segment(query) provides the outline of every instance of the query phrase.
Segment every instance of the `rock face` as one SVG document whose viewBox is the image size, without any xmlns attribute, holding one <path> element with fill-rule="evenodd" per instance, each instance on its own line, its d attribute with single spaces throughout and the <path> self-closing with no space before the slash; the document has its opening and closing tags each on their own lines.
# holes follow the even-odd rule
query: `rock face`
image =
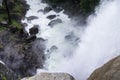
<svg viewBox="0 0 120 80">
<path fill-rule="evenodd" d="M 88 79 L 89 80 L 120 80 L 120 56 L 119 56 L 115 58 L 110 61 L 100 68 L 94 71 Z"/>
<path fill-rule="evenodd" d="M 29 78 L 25 78 L 21 80 L 75 80 L 72 76 L 66 73 L 41 73 L 37 75 Z"/>
<path fill-rule="evenodd" d="M 17 78 L 15 74 L 4 64 L 0 62 L 0 80 L 17 80 Z"/>
<path fill-rule="evenodd" d="M 0 31 L 0 48 L 1 46 L 0 51 L 0 60 L 1 60 L 5 63 L 7 67 L 11 69 L 13 72 L 22 77 L 34 75 L 36 73 L 36 69 L 39 68 L 43 68 L 44 58 L 44 51 L 45 47 L 44 43 L 45 41 L 44 39 L 40 39 L 28 40 L 27 38 L 23 37 L 23 33 L 22 35 L 19 31 L 12 33 L 11 30 L 2 30 L 4 31 Z M 10 78 L 9 80 L 11 80 Z"/>
</svg>

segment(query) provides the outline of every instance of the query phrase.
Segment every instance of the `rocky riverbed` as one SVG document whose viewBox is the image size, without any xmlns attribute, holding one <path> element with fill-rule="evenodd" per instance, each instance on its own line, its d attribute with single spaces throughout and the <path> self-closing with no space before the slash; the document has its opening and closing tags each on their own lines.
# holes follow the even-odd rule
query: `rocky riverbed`
<svg viewBox="0 0 120 80">
<path fill-rule="evenodd" d="M 44 51 L 46 47 L 45 44 L 46 42 L 47 41 L 42 38 L 36 38 L 36 35 L 39 31 L 38 26 L 39 28 L 39 25 L 35 25 L 29 30 L 29 34 L 25 29 L 26 23 L 21 23 L 21 20 L 25 18 L 25 16 L 26 12 L 29 8 L 28 4 L 27 6 L 25 0 L 19 0 L 17 1 L 13 0 L 9 0 L 8 3 L 9 8 L 12 21 L 12 23 L 10 24 L 8 24 L 8 20 L 6 12 L 5 6 L 0 7 L 0 60 L 4 63 L 0 63 L 0 80 L 18 80 L 24 77 L 31 76 L 33 76 L 34 77 L 26 78 L 22 79 L 25 80 L 40 80 L 38 79 L 45 80 L 75 80 L 72 76 L 66 73 L 42 73 L 35 76 L 32 75 L 35 75 L 36 74 L 36 70 L 39 68 L 43 68 L 43 67 L 45 60 L 45 56 Z M 88 79 L 89 80 L 118 80 L 120 79 L 119 75 L 120 77 L 119 68 L 120 58 L 119 56 L 107 63 L 102 67 L 96 70 L 91 75 Z M 78 10 L 78 7 L 73 5 L 74 4 L 70 2 L 69 4 L 69 2 L 65 4 L 68 6 L 66 7 L 63 5 L 60 4 L 58 5 L 62 7 L 57 7 L 57 6 L 53 4 L 49 4 L 50 6 L 45 8 L 44 10 L 39 10 L 38 13 L 41 12 L 42 12 L 45 14 L 52 10 L 59 13 L 59 12 L 64 9 L 62 8 L 69 9 L 67 12 L 64 12 L 71 16 L 72 15 L 77 15 L 81 13 L 79 10 L 77 14 L 75 14 L 77 8 Z M 55 19 L 55 18 L 60 15 L 50 15 L 46 17 L 50 20 L 53 20 L 47 25 L 50 26 L 52 28 L 53 26 L 57 24 L 62 23 L 62 20 L 58 18 L 59 19 Z M 38 17 L 34 16 L 29 16 L 28 18 L 27 16 L 27 21 L 30 22 L 34 19 L 38 19 Z M 69 11 L 70 11 L 74 10 L 67 7 L 71 5 L 74 6 L 76 8 L 73 12 L 69 12 L 70 14 L 66 13 Z M 70 39 L 70 35 L 66 36 L 66 39 Z M 57 47 L 53 45 L 53 49 L 57 49 Z M 82 17 L 81 17 L 84 24 L 84 20 L 82 19 L 87 19 Z M 73 3 L 77 4 L 76 2 Z"/>
<path fill-rule="evenodd" d="M 24 25 L 26 25 L 21 23 L 21 19 L 23 19 L 26 13 L 26 12 L 29 8 L 29 7 L 26 3 L 26 1 L 22 0 L 16 2 L 15 0 L 11 0 L 8 2 L 8 6 L 9 6 L 12 23 L 11 24 L 7 24 L 8 22 L 7 18 L 7 14 L 5 10 L 4 5 L 1 7 L 0 8 L 0 16 L 3 16 L 1 17 L 0 18 L 0 60 L 4 62 L 5 66 L 7 66 L 7 68 L 16 76 L 11 76 L 11 79 L 8 76 L 12 74 L 10 72 L 7 77 L 6 72 L 7 71 L 3 71 L 0 74 L 3 75 L 7 80 L 17 80 L 19 76 L 21 79 L 22 77 L 35 75 L 36 73 L 36 69 L 39 68 L 43 68 L 44 60 L 45 59 L 44 54 L 45 45 L 43 44 L 45 41 L 44 39 L 40 38 L 36 38 L 36 35 L 38 32 L 34 32 L 35 30 L 39 31 L 37 30 L 39 29 L 35 28 L 31 29 L 31 33 L 32 31 L 35 34 L 30 36 L 25 30 Z M 1 68 L 1 69 L 5 67 L 0 66 Z M 18 77 L 16 78 L 14 79 L 14 77 Z"/>
</svg>

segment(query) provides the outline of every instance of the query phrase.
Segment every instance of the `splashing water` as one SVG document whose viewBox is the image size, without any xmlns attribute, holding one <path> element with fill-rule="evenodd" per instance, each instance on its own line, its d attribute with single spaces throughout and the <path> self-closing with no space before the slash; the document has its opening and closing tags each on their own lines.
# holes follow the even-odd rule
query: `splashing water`
<svg viewBox="0 0 120 80">
<path fill-rule="evenodd" d="M 42 38 L 47 39 L 47 48 L 45 54 L 48 55 L 49 55 L 46 61 L 45 66 L 48 70 L 48 71 L 59 72 L 67 72 L 73 75 L 76 79 L 77 80 L 86 80 L 93 71 L 97 68 L 101 66 L 109 60 L 119 55 L 120 51 L 120 44 L 119 46 L 120 40 L 120 17 L 119 19 L 120 13 L 120 4 L 119 6 L 120 1 L 118 0 L 114 0 L 107 2 L 104 1 L 97 10 L 96 13 L 95 17 L 91 15 L 88 20 L 88 24 L 89 24 L 84 32 L 83 31 L 82 27 L 75 26 L 72 21 L 68 18 L 69 17 L 62 12 L 64 11 L 62 11 L 59 13 L 54 12 L 53 10 L 46 14 L 36 12 L 40 9 L 44 9 L 47 5 L 40 2 L 40 0 L 36 0 L 36 2 L 33 0 L 27 0 L 28 4 L 29 4 L 31 9 L 28 11 L 26 16 L 34 15 L 39 17 L 38 19 L 30 21 L 32 22 L 28 24 L 27 20 L 22 21 L 25 22 L 27 22 L 29 27 L 27 27 L 27 30 L 35 24 L 38 24 L 40 27 L 40 32 L 37 36 Z M 51 21 L 46 18 L 47 15 L 51 15 L 49 14 L 54 14 L 59 15 L 58 17 L 63 20 L 63 23 L 56 25 L 52 28 L 50 28 L 47 24 Z M 66 38 L 67 35 L 67 40 Z M 72 38 L 71 36 L 72 34 Z M 69 38 L 70 36 L 70 40 Z"/>
</svg>

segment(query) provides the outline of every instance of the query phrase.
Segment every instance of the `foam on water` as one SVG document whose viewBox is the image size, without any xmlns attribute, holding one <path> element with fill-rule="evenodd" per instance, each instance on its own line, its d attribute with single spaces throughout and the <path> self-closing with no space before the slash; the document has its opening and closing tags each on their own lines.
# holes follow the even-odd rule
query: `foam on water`
<svg viewBox="0 0 120 80">
<path fill-rule="evenodd" d="M 57 72 L 67 72 L 71 74 L 78 80 L 86 80 L 93 71 L 97 68 L 101 66 L 109 60 L 119 55 L 120 51 L 120 44 L 119 46 L 120 40 L 120 17 L 119 19 L 120 13 L 120 4 L 119 6 L 120 1 L 118 0 L 113 0 L 108 2 L 103 0 L 102 4 L 96 9 L 96 14 L 95 16 L 91 15 L 88 20 L 88 25 L 85 31 L 83 33 L 83 30 L 81 26 L 75 26 L 73 22 L 68 17 L 68 16 L 63 13 L 63 11 L 62 10 L 59 14 L 54 11 L 53 10 L 46 14 L 45 14 L 41 12 L 38 13 L 38 10 L 43 9 L 49 5 L 41 3 L 41 1 L 39 0 L 33 1 L 35 0 L 26 0 L 29 5 L 30 5 L 30 9 L 27 13 L 26 15 L 27 17 L 33 15 L 38 17 L 39 18 L 31 21 L 32 22 L 27 22 L 27 19 L 26 19 L 22 21 L 28 23 L 28 25 L 26 28 L 27 31 L 29 31 L 29 27 L 30 28 L 37 24 L 39 25 L 40 33 L 36 35 L 39 37 L 41 37 L 47 40 L 47 44 L 46 45 L 47 47 L 45 52 L 47 59 L 45 65 L 44 65 L 46 70 L 47 69 L 48 71 Z M 49 25 L 48 27 L 48 22 L 49 24 L 50 20 L 46 18 L 49 14 L 50 15 L 53 14 L 60 15 L 56 17 L 62 19 L 63 23 L 56 25 L 52 28 Z M 72 38 L 69 39 L 71 40 L 64 38 L 68 35 L 72 35 Z"/>
</svg>

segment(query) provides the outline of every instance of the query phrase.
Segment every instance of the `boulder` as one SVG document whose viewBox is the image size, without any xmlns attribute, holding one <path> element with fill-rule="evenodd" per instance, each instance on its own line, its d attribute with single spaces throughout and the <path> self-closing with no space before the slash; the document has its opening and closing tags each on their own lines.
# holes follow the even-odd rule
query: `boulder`
<svg viewBox="0 0 120 80">
<path fill-rule="evenodd" d="M 62 23 L 62 20 L 58 18 L 54 20 L 53 20 L 50 22 L 49 22 L 48 26 L 52 27 L 57 24 Z"/>
<path fill-rule="evenodd" d="M 29 30 L 30 35 L 36 35 L 39 31 L 38 27 L 40 26 L 38 25 L 33 25 L 35 26 L 30 29 Z"/>
<path fill-rule="evenodd" d="M 38 19 L 38 17 L 36 16 L 29 16 L 28 18 L 27 16 L 27 21 L 30 22 L 31 20 Z"/>
<path fill-rule="evenodd" d="M 111 60 L 107 63 L 105 64 L 101 67 L 95 70 L 88 79 L 89 80 L 120 80 L 120 56 L 117 57 Z"/>
<path fill-rule="evenodd" d="M 52 6 L 53 10 L 57 13 L 61 12 L 63 9 L 60 7 L 53 5 Z"/>
<path fill-rule="evenodd" d="M 46 9 L 45 7 L 43 11 L 44 13 L 45 14 L 51 11 L 53 9 L 50 7 L 46 7 Z"/>
<path fill-rule="evenodd" d="M 46 17 L 49 19 L 53 19 L 57 16 L 55 15 L 50 15 Z"/>
<path fill-rule="evenodd" d="M 66 73 L 41 73 L 39 74 L 29 78 L 25 78 L 21 80 L 75 80 L 72 76 Z"/>
<path fill-rule="evenodd" d="M 26 23 L 22 23 L 22 27 L 23 26 L 25 27 L 29 25 Z"/>
<path fill-rule="evenodd" d="M 40 13 L 38 12 L 45 12 L 43 11 L 45 10 L 41 9 L 36 12 Z"/>
</svg>

